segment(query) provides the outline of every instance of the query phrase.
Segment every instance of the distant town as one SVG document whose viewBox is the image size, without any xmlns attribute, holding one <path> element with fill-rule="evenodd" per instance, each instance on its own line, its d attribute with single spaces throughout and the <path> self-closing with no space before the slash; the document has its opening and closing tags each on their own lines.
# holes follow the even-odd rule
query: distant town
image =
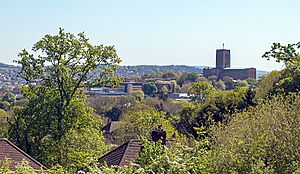
<svg viewBox="0 0 300 174">
<path fill-rule="evenodd" d="M 142 91 L 147 93 L 143 87 L 151 82 L 155 85 L 156 90 L 153 94 L 154 97 L 165 86 L 171 98 L 178 99 L 190 99 L 187 93 L 187 89 L 180 90 L 186 82 L 193 82 L 202 77 L 207 79 L 222 80 L 232 78 L 234 84 L 238 82 L 235 80 L 258 79 L 269 72 L 265 71 L 258 71 L 254 68 L 236 69 L 230 69 L 230 50 L 224 48 L 216 50 L 216 67 L 213 68 L 205 66 L 168 65 L 163 66 L 155 65 L 147 65 L 125 66 L 120 65 L 114 74 L 124 77 L 124 81 L 119 84 L 119 85 L 112 88 L 103 86 L 101 87 L 97 86 L 85 88 L 84 92 L 89 95 L 116 96 L 120 96 L 130 94 L 135 91 Z M 0 63 L 0 96 L 3 96 L 7 92 L 12 92 L 18 100 L 23 97 L 20 91 L 23 85 L 27 85 L 25 80 L 18 75 L 21 67 Z M 168 73 L 173 73 L 177 74 L 177 77 L 173 75 L 168 75 Z M 181 79 L 180 75 L 184 76 L 185 78 Z M 101 66 L 97 69 L 101 70 Z"/>
</svg>

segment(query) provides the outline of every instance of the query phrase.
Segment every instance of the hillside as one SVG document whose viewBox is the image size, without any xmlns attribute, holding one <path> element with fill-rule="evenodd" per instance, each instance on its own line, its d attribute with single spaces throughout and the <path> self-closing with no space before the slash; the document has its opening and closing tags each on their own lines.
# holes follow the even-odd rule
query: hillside
<svg viewBox="0 0 300 174">
<path fill-rule="evenodd" d="M 120 65 L 117 70 L 115 74 L 121 75 L 125 77 L 129 77 L 140 76 L 147 74 L 161 73 L 168 70 L 176 72 L 184 72 L 189 73 L 193 72 L 198 74 L 202 74 L 204 66 L 197 66 L 177 65 L 162 65 L 164 66 L 156 65 L 137 65 L 133 66 L 127 65 Z M 0 69 L 15 69 L 20 68 L 20 67 L 3 63 L 0 62 Z M 257 70 L 257 78 L 268 73 L 267 71 Z"/>
</svg>

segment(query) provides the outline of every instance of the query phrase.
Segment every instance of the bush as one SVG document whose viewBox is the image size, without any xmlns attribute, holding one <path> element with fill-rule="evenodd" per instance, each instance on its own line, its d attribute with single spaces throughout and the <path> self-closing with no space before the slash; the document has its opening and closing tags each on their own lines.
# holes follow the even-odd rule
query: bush
<svg viewBox="0 0 300 174">
<path fill-rule="evenodd" d="M 286 97 L 280 96 L 273 97 L 271 100 L 266 100 L 257 107 L 234 115 L 233 118 L 228 125 L 220 125 L 215 127 L 210 135 L 213 137 L 214 144 L 208 158 L 210 161 L 208 165 L 212 173 L 250 173 L 256 171 L 263 171 L 273 173 L 292 173 L 299 168 L 300 160 L 300 125 L 299 127 L 300 119 L 300 93 L 296 94 L 292 94 Z"/>
</svg>

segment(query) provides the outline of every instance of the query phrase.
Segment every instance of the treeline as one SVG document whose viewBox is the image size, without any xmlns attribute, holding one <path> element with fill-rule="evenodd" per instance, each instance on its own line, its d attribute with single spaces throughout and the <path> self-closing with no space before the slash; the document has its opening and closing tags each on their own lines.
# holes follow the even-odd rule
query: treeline
<svg viewBox="0 0 300 174">
<path fill-rule="evenodd" d="M 88 73 L 96 69 L 99 64 L 106 67 L 93 83 L 114 85 L 118 83 L 120 79 L 114 72 L 120 60 L 113 47 L 100 45 L 96 46 L 89 44 L 88 39 L 81 33 L 75 36 L 60 29 L 59 34 L 54 36 L 48 35 L 34 45 L 33 50 L 46 53 L 43 57 L 35 57 L 24 49 L 19 55 L 21 60 L 17 62 L 22 66 L 21 76 L 29 81 L 36 80 L 39 85 L 23 87 L 22 91 L 26 99 L 18 103 L 9 95 L 2 99 L 6 101 L 6 108 L 1 110 L 1 124 L 0 135 L 7 138 L 50 169 L 38 172 L 43 173 L 114 173 L 297 173 L 300 169 L 300 129 L 299 125 L 300 119 L 299 113 L 300 99 L 299 89 L 300 79 L 299 43 L 285 46 L 274 44 L 271 50 L 264 55 L 265 58 L 273 58 L 285 64 L 285 68 L 281 71 L 274 71 L 264 76 L 258 81 L 248 80 L 247 85 L 237 85 L 236 80 L 230 89 L 223 78 L 224 88 L 218 88 L 220 81 L 214 77 L 206 79 L 196 75 L 193 81 L 185 80 L 180 86 L 179 91 L 184 85 L 188 85 L 186 91 L 193 95 L 191 101 L 178 101 L 167 99 L 154 98 L 146 94 L 144 98 L 130 95 L 117 98 L 107 97 L 86 97 L 83 93 L 84 82 L 89 79 Z M 133 138 L 139 138 L 144 144 L 138 158 L 128 166 L 100 166 L 97 162 L 99 158 L 110 150 L 113 145 L 119 145 Z M 167 139 L 172 139 L 173 145 L 168 148 L 160 143 L 149 142 L 151 131 L 159 125 L 167 132 Z M 104 137 L 100 129 L 110 121 L 118 121 L 117 127 L 108 137 Z M 20 163 L 15 172 L 24 173 L 37 173 L 25 163 Z M 9 160 L 0 162 L 0 172 L 13 173 L 9 168 Z M 163 76 L 177 76 L 177 83 L 181 76 L 168 70 Z M 54 64 L 50 68 L 43 64 Z M 255 82 L 255 88 L 248 84 Z"/>
</svg>

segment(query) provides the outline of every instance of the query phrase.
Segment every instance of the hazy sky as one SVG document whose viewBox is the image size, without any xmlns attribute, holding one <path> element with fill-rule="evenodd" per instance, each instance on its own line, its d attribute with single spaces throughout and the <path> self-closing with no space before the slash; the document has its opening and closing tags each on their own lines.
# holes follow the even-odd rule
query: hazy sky
<svg viewBox="0 0 300 174">
<path fill-rule="evenodd" d="M 300 38 L 300 0 L 294 0 L 185 0 L 80 0 L 0 0 L 0 62 L 10 63 L 17 58 L 17 53 L 24 48 L 28 49 L 46 34 L 57 34 L 59 26 L 72 33 L 85 32 L 93 44 L 114 45 L 123 61 L 123 65 L 155 64 L 160 65 L 174 65 L 181 64 L 203 66 L 201 65 L 215 66 L 215 49 L 222 48 L 222 43 L 225 43 L 225 47 L 231 50 L 231 67 L 255 67 L 261 70 L 281 69 L 281 65 L 275 62 L 262 59 L 261 55 L 268 50 L 273 42 L 290 43 L 298 42 Z"/>
</svg>

